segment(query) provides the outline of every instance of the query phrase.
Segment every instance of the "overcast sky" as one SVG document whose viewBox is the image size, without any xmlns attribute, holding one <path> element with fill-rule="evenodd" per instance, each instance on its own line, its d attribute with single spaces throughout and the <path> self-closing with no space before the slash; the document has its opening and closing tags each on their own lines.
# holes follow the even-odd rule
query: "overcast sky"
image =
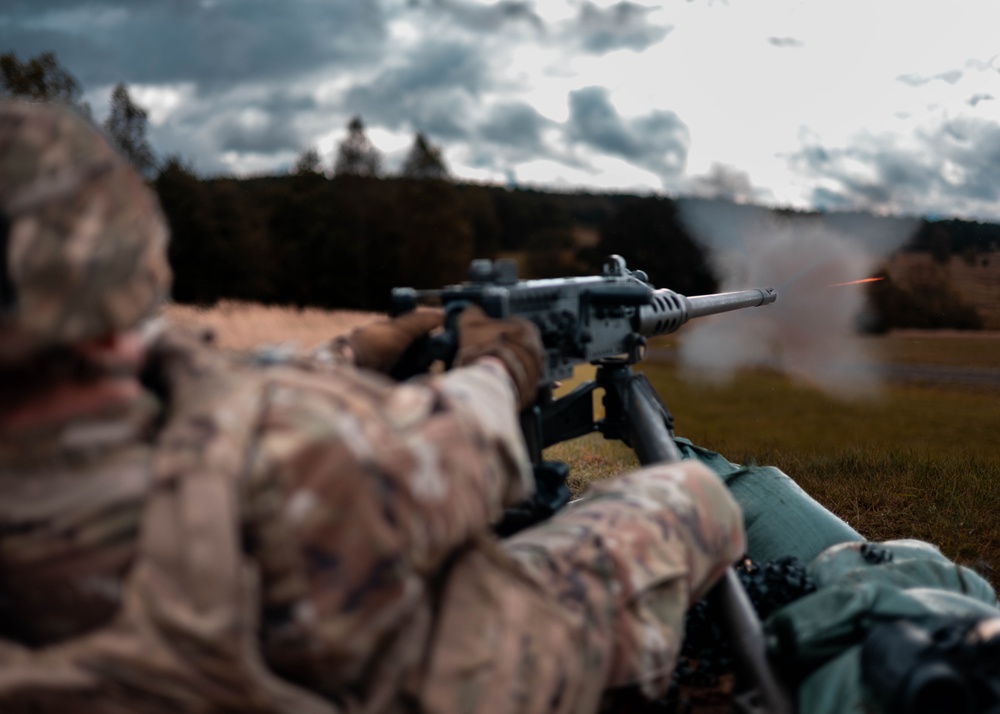
<svg viewBox="0 0 1000 714">
<path fill-rule="evenodd" d="M 442 147 L 449 169 L 460 178 L 531 186 L 711 195 L 806 208 L 863 208 L 881 212 L 1000 219 L 1000 2 L 990 1 L 850 0 L 700 0 L 671 2 L 571 0 L 0 0 L 0 50 L 15 50 L 22 60 L 48 50 L 80 81 L 97 118 L 105 116 L 111 87 L 124 80 L 137 101 L 151 112 L 150 140 L 159 155 L 178 154 L 203 175 L 284 172 L 304 149 L 316 145 L 329 168 L 351 116 L 360 114 L 388 169 L 398 167 L 417 130 Z"/>
</svg>

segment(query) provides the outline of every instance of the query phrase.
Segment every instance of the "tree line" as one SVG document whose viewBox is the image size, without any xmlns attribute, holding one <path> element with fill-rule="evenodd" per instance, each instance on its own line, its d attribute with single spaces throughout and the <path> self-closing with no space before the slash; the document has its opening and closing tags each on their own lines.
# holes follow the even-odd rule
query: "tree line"
<svg viewBox="0 0 1000 714">
<path fill-rule="evenodd" d="M 351 119 L 330 171 L 325 170 L 315 147 L 306 148 L 287 174 L 241 178 L 201 178 L 177 155 L 158 160 L 146 138 L 147 112 L 133 101 L 124 82 L 114 88 L 104 130 L 156 190 L 171 227 L 170 259 L 175 273 L 174 300 L 208 305 L 224 298 L 319 307 L 385 310 L 392 286 L 432 288 L 463 280 L 471 258 L 517 257 L 522 277 L 553 277 L 596 272 L 606 254 L 622 254 L 631 267 L 646 270 L 654 284 L 690 295 L 718 290 L 706 252 L 686 230 L 670 197 L 618 194 L 558 193 L 452 181 L 439 148 L 419 132 L 398 174 L 386 175 L 380 152 L 367 137 L 361 116 Z M 944 285 L 935 297 L 925 289 L 915 294 L 887 279 L 871 287 L 876 329 L 919 326 L 976 327 L 975 315 Z M 9 52 L 0 56 L 0 96 L 21 96 L 38 101 L 63 101 L 89 115 L 78 83 L 49 52 L 23 62 Z M 1000 226 L 959 220 L 924 222 L 906 250 L 929 252 L 942 262 L 957 254 L 969 261 L 985 260 L 1000 247 Z"/>
<path fill-rule="evenodd" d="M 463 281 L 472 258 L 519 257 L 521 277 L 552 277 L 596 272 L 605 254 L 622 253 L 633 267 L 643 267 L 658 283 L 690 294 L 713 291 L 717 286 L 702 252 L 676 219 L 674 203 L 668 199 L 627 196 L 567 195 L 404 177 L 379 178 L 342 174 L 329 177 L 314 173 L 247 179 L 200 179 L 181 163 L 170 161 L 153 182 L 172 227 L 170 257 L 175 270 L 174 298 L 180 302 L 211 303 L 223 298 L 326 307 L 386 310 L 392 286 L 432 288 Z M 601 223 L 597 245 L 579 245 L 576 236 L 584 214 L 598 213 Z"/>
</svg>

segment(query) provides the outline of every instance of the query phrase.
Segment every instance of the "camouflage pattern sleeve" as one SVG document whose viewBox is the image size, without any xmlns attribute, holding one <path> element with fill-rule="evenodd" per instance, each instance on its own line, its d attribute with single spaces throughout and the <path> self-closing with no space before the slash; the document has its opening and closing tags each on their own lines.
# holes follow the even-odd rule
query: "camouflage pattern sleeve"
<svg viewBox="0 0 1000 714">
<path fill-rule="evenodd" d="M 262 570 L 269 661 L 281 671 L 334 690 L 355 684 L 374 666 L 373 658 L 387 659 L 386 641 L 402 629 L 410 628 L 411 651 L 390 655 L 400 665 L 420 658 L 419 614 L 428 612 L 427 582 L 446 559 L 501 515 L 505 504 L 526 496 L 531 484 L 530 466 L 518 427 L 513 389 L 507 377 L 488 365 L 478 365 L 397 385 L 365 372 L 344 368 L 315 373 L 279 368 L 270 371 L 247 497 L 247 543 Z"/>
<path fill-rule="evenodd" d="M 707 593 L 729 567 L 746 551 L 742 512 L 720 479 L 698 462 L 687 460 L 676 463 L 652 465 L 626 475 L 594 484 L 582 498 L 544 524 L 513 537 L 503 545 L 543 587 L 553 593 L 566 612 L 578 618 L 594 651 L 607 654 L 587 659 L 607 663 L 603 681 L 610 687 L 637 685 L 650 700 L 665 694 L 683 637 L 684 616 L 689 606 Z"/>
<path fill-rule="evenodd" d="M 416 689 L 422 712 L 433 714 L 575 714 L 598 711 L 604 690 L 634 686 L 652 701 L 666 693 L 682 640 L 685 613 L 690 604 L 707 591 L 746 548 L 740 509 L 718 477 L 696 461 L 651 466 L 593 486 L 587 495 L 548 520 L 499 543 L 486 542 L 455 557 L 441 593 L 434 639 L 423 662 L 423 676 Z"/>
</svg>

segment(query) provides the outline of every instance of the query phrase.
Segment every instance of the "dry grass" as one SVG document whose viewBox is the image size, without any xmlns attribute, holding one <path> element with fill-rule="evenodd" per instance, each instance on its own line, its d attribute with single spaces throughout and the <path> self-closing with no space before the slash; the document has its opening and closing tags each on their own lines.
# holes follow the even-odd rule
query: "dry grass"
<svg viewBox="0 0 1000 714">
<path fill-rule="evenodd" d="M 211 329 L 215 335 L 216 344 L 225 349 L 246 350 L 265 345 L 291 345 L 304 350 L 312 349 L 338 335 L 346 333 L 356 327 L 384 317 L 376 313 L 344 311 L 329 311 L 310 308 L 299 309 L 294 307 L 272 306 L 234 301 L 221 301 L 215 307 L 205 308 L 170 303 L 162 310 L 168 320 L 191 327 Z"/>
</svg>

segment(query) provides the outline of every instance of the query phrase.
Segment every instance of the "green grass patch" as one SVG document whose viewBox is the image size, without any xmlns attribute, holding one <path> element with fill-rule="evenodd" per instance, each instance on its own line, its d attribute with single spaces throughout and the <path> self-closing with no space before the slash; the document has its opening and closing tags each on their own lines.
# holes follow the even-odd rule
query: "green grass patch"
<svg viewBox="0 0 1000 714">
<path fill-rule="evenodd" d="M 672 364 L 644 363 L 641 367 L 676 418 L 676 432 L 737 462 L 775 465 L 785 471 L 821 503 L 870 539 L 917 538 L 937 544 L 947 556 L 976 569 L 1000 587 L 1000 445 L 996 438 L 1000 407 L 997 391 L 922 385 L 884 387 L 878 395 L 861 402 L 840 401 L 769 371 L 743 372 L 727 385 L 714 385 L 687 378 Z M 575 490 L 580 490 L 590 481 L 636 468 L 635 456 L 623 445 L 594 435 L 548 449 L 545 456 L 569 462 Z M 967 342 L 978 356 L 973 339 L 948 350 L 946 338 L 936 338 L 934 353 L 953 360 Z M 930 359 L 914 359 L 910 347 L 890 347 L 901 360 L 930 364 Z M 581 368 L 574 381 L 590 378 L 592 368 Z"/>
<path fill-rule="evenodd" d="M 784 376 L 769 372 L 744 372 L 727 384 L 719 385 L 682 377 L 678 369 L 666 364 L 645 364 L 641 367 L 675 416 L 677 433 L 708 446 L 724 443 L 741 451 L 765 449 L 774 452 L 828 453 L 842 449 L 887 448 L 915 448 L 939 455 L 965 448 L 1000 459 L 1000 444 L 995 437 L 1000 420 L 1000 401 L 995 393 L 926 385 L 888 386 L 864 401 L 839 401 L 813 388 L 792 383 Z"/>
</svg>

